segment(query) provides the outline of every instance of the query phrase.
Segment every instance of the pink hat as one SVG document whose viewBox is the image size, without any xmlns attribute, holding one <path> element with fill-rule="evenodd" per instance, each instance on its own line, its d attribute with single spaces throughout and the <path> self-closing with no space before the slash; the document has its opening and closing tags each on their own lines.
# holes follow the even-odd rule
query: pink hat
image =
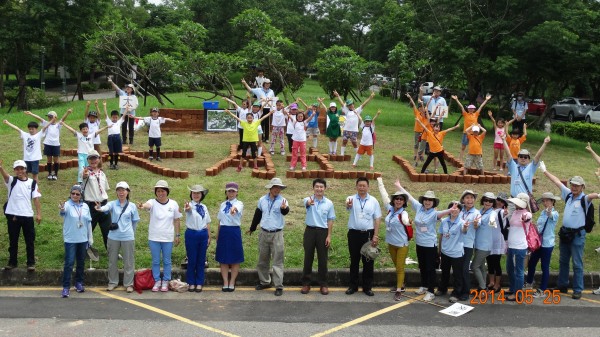
<svg viewBox="0 0 600 337">
<path fill-rule="evenodd" d="M 293 103 L 290 105 L 290 109 L 297 109 L 298 107 L 299 106 L 295 103 Z"/>
<path fill-rule="evenodd" d="M 467 109 L 476 109 L 476 106 L 472 104 L 468 106 Z"/>
</svg>

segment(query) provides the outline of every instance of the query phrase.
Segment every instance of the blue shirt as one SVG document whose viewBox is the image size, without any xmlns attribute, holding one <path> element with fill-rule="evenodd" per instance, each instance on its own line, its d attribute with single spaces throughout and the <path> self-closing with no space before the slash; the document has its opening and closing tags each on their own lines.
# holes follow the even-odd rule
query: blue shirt
<svg viewBox="0 0 600 337">
<path fill-rule="evenodd" d="M 117 92 L 119 96 L 131 96 L 135 97 L 135 94 L 129 95 L 124 90 L 120 89 L 118 89 Z M 136 114 L 136 110 L 134 109 L 129 111 L 130 115 L 135 116 Z M 123 108 L 120 109 L 120 114 L 123 114 L 125 111 L 125 109 Z"/>
<path fill-rule="evenodd" d="M 444 98 L 440 96 L 436 98 L 433 98 L 433 96 L 423 96 L 422 98 L 424 103 L 426 106 L 429 113 L 433 113 L 437 105 L 440 104 L 441 107 L 447 107 L 447 103 Z M 439 118 L 438 122 L 443 122 L 443 118 Z"/>
<path fill-rule="evenodd" d="M 310 198 L 308 197 L 304 198 L 303 203 L 306 207 L 306 225 L 308 226 L 322 228 L 328 228 L 328 221 L 337 219 L 336 218 L 333 202 L 324 196 L 320 201 L 314 195 L 311 197 L 314 201 L 314 205 L 310 206 L 307 206 Z"/>
<path fill-rule="evenodd" d="M 275 95 L 273 90 L 269 88 L 269 89 L 265 91 L 263 88 L 252 88 L 251 91 L 259 100 L 263 98 L 272 99 Z"/>
<path fill-rule="evenodd" d="M 80 243 L 87 242 L 92 230 L 91 225 L 91 214 L 88 205 L 82 202 L 78 204 L 69 199 L 64 206 L 64 211 L 60 211 L 60 216 L 64 218 L 63 225 L 63 238 L 65 243 Z"/>
<path fill-rule="evenodd" d="M 318 109 L 314 112 L 316 113 L 315 117 L 314 117 L 307 123 L 307 127 L 310 128 L 318 128 L 318 123 L 319 111 Z M 309 109 L 307 113 L 307 118 L 311 116 L 313 114 L 313 110 L 311 109 Z"/>
<path fill-rule="evenodd" d="M 464 248 L 473 248 L 475 237 L 475 231 L 473 223 L 474 219 L 480 215 L 480 213 L 474 206 L 469 210 L 467 212 L 465 207 L 459 214 L 459 216 L 463 221 L 464 223 L 469 225 L 467 232 L 463 235 L 464 243 Z"/>
<path fill-rule="evenodd" d="M 397 247 L 401 247 L 408 246 L 409 242 L 406 231 L 404 225 L 410 226 L 410 223 L 406 222 L 403 224 L 400 220 L 401 216 L 408 220 L 408 214 L 403 207 L 396 211 L 393 210 L 395 208 L 388 204 L 387 203 L 386 208 L 389 212 L 385 218 L 386 232 L 386 243 Z"/>
<path fill-rule="evenodd" d="M 204 216 L 203 218 L 196 209 L 196 205 L 199 204 L 192 200 L 189 203 L 191 210 L 186 212 L 186 219 L 185 223 L 187 229 L 196 230 L 196 231 L 201 230 L 207 228 L 207 224 L 211 222 L 210 216 L 206 206 L 200 202 L 200 206 L 204 211 Z"/>
<path fill-rule="evenodd" d="M 217 217 L 220 222 L 220 226 L 234 226 L 241 227 L 241 219 L 243 212 L 244 207 L 243 202 L 236 199 L 232 199 L 234 200 L 229 201 L 233 207 L 237 208 L 237 212 L 233 215 L 228 211 L 224 212 L 227 204 L 227 200 L 221 203 Z"/>
<path fill-rule="evenodd" d="M 493 232 L 492 234 L 493 227 L 490 226 L 490 217 L 492 216 L 496 217 L 497 213 L 491 207 L 484 211 L 483 208 L 480 211 L 481 217 L 478 228 L 475 231 L 475 238 L 473 246 L 476 249 L 484 251 L 491 251 L 493 243 L 492 238 Z"/>
<path fill-rule="evenodd" d="M 568 201 L 565 205 L 563 217 L 563 226 L 570 228 L 580 228 L 585 226 L 585 216 L 583 208 L 581 206 L 581 198 L 586 196 L 582 191 L 579 196 L 575 199 L 572 195 Z M 561 187 L 561 198 L 565 201 L 568 194 L 571 193 L 570 189 L 563 185 Z M 586 197 L 586 206 L 588 208 L 591 203 Z"/>
<path fill-rule="evenodd" d="M 525 114 L 528 108 L 528 103 L 523 100 L 521 101 L 515 100 L 512 104 L 512 111 L 513 109 L 518 117 L 523 117 Z"/>
<path fill-rule="evenodd" d="M 381 218 L 382 215 L 379 203 L 375 198 L 367 194 L 365 198 L 361 200 L 358 194 L 347 197 L 353 200 L 352 207 L 346 209 L 350 212 L 348 222 L 348 228 L 356 230 L 370 230 L 374 229 L 374 220 Z"/>
<path fill-rule="evenodd" d="M 551 215 L 549 218 L 546 211 L 542 209 L 540 216 L 537 221 L 537 227 L 538 231 L 542 237 L 542 247 L 554 247 L 555 243 L 555 235 L 554 231 L 559 217 L 559 213 L 553 207 L 551 211 Z M 544 231 L 542 235 L 542 230 Z"/>
<path fill-rule="evenodd" d="M 508 160 L 508 168 L 511 178 L 511 190 L 510 192 L 512 197 L 516 197 L 520 193 L 528 193 L 519 174 L 520 169 L 529 191 L 533 191 L 532 190 L 533 179 L 538 166 L 538 164 L 532 161 L 528 165 L 524 167 L 519 165 L 513 160 Z"/>
<path fill-rule="evenodd" d="M 262 229 L 269 231 L 277 230 L 284 228 L 284 218 L 281 212 L 281 205 L 285 199 L 280 195 L 278 195 L 273 199 L 270 198 L 270 193 L 260 198 L 258 202 L 258 207 L 262 212 L 262 216 L 260 225 Z"/>
<path fill-rule="evenodd" d="M 443 254 L 452 258 L 461 258 L 464 254 L 463 239 L 464 233 L 462 232 L 463 220 L 458 216 L 452 221 L 449 216 L 441 220 L 441 224 L 439 228 L 439 234 L 441 234 L 441 251 Z"/>
<path fill-rule="evenodd" d="M 110 211 L 111 217 L 111 222 L 118 222 L 118 229 L 109 231 L 108 236 L 109 239 L 117 241 L 130 241 L 135 240 L 135 232 L 137 224 L 140 219 L 137 208 L 134 203 L 130 201 L 125 211 L 121 214 L 122 211 L 125 204 L 121 205 L 120 200 L 115 200 L 107 203 L 106 205 L 101 207 L 101 211 L 104 212 Z"/>
<path fill-rule="evenodd" d="M 438 219 L 438 212 L 433 208 L 426 210 L 421 203 L 414 199 L 412 199 L 412 206 L 416 213 L 415 214 L 414 222 L 416 231 L 415 238 L 415 243 L 420 246 L 425 247 L 437 247 L 436 232 L 436 226 Z"/>
</svg>

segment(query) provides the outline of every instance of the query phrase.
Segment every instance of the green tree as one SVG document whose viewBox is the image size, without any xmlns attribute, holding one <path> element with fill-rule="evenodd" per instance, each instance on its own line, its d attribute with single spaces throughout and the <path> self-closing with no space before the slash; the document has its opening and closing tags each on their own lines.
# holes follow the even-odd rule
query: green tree
<svg viewBox="0 0 600 337">
<path fill-rule="evenodd" d="M 357 99 L 357 95 L 354 92 L 361 82 L 361 74 L 366 73 L 369 65 L 367 61 L 350 48 L 346 46 L 333 46 L 319 53 L 314 65 L 317 70 L 318 77 L 320 85 L 328 95 L 333 96 L 334 89 L 345 99 L 350 95 Z"/>
</svg>

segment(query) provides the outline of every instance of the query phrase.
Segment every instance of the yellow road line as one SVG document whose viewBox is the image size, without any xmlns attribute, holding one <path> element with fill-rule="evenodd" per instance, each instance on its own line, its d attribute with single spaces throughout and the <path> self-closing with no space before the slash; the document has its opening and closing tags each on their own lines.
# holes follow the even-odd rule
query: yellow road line
<svg viewBox="0 0 600 337">
<path fill-rule="evenodd" d="M 411 299 L 388 307 L 369 314 L 356 319 L 335 327 L 324 332 L 312 335 L 311 337 L 321 337 L 358 324 L 373 318 L 389 312 L 394 310 L 408 305 L 418 300 L 416 299 Z"/>
<path fill-rule="evenodd" d="M 585 301 L 591 302 L 593 303 L 600 304 L 600 301 L 596 300 L 589 299 L 584 297 L 580 298 Z"/>
<path fill-rule="evenodd" d="M 233 337 L 238 337 L 237 335 L 226 332 L 191 320 L 187 318 L 181 316 L 137 301 L 119 296 L 103 291 L 96 289 L 92 289 L 92 291 L 102 295 L 134 305 L 148 310 L 171 318 L 203 329 L 226 336 Z"/>
</svg>

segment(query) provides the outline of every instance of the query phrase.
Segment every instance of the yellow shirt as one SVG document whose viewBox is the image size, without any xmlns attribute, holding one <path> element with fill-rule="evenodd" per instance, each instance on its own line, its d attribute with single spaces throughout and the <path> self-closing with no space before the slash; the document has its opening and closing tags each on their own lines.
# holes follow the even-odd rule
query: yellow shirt
<svg viewBox="0 0 600 337">
<path fill-rule="evenodd" d="M 249 123 L 246 121 L 242 121 L 240 124 L 243 130 L 243 137 L 242 141 L 245 142 L 258 142 L 258 128 L 260 124 L 260 121 L 256 120 L 251 123 Z"/>
</svg>

